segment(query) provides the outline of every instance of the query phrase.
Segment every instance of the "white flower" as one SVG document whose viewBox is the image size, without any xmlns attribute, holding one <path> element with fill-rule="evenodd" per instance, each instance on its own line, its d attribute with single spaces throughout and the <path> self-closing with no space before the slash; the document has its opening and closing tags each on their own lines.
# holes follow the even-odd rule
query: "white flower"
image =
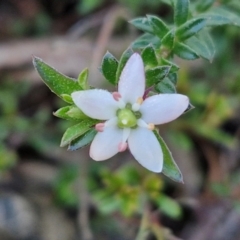
<svg viewBox="0 0 240 240">
<path fill-rule="evenodd" d="M 90 147 L 90 154 L 91 158 L 97 161 L 105 160 L 110 158 L 119 152 L 125 151 L 128 145 L 130 151 L 136 160 L 143 166 L 153 172 L 161 172 L 163 167 L 163 155 L 161 147 L 153 132 L 154 125 L 166 123 L 175 119 L 181 115 L 187 108 L 189 104 L 189 97 L 179 94 L 160 94 L 149 97 L 143 100 L 145 89 L 145 75 L 143 62 L 140 54 L 134 53 L 127 62 L 121 74 L 118 86 L 118 92 L 111 93 L 105 90 L 93 89 L 83 91 L 79 91 L 72 93 L 72 98 L 74 102 L 85 114 L 91 118 L 97 119 L 105 121 L 96 125 L 98 132 L 93 141 Z"/>
</svg>

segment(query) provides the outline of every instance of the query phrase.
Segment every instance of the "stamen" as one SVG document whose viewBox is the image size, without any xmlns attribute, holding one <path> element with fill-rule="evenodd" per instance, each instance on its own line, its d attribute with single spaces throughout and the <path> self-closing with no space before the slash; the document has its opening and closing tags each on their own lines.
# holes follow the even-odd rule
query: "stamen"
<svg viewBox="0 0 240 240">
<path fill-rule="evenodd" d="M 140 104 L 138 103 L 134 103 L 132 106 L 132 110 L 136 112 L 137 110 L 138 112 L 140 108 Z"/>
<path fill-rule="evenodd" d="M 138 119 L 137 124 L 139 127 L 148 128 L 148 124 L 144 121 L 142 119 Z"/>
<path fill-rule="evenodd" d="M 138 119 L 137 124 L 140 128 L 141 127 L 146 128 L 150 130 L 154 130 L 155 126 L 153 123 L 151 123 L 147 124 L 146 122 L 141 119 Z"/>
<path fill-rule="evenodd" d="M 149 123 L 148 126 L 149 131 L 150 130 L 154 130 L 155 126 L 153 123 Z"/>
<path fill-rule="evenodd" d="M 143 100 L 142 96 L 141 98 L 140 96 L 137 100 L 137 102 L 140 106 L 142 104 Z"/>
<path fill-rule="evenodd" d="M 119 100 L 121 97 L 120 93 L 118 92 L 113 92 L 112 94 L 113 98 L 117 101 L 119 101 Z"/>
<path fill-rule="evenodd" d="M 118 149 L 119 152 L 124 152 L 127 148 L 128 144 L 125 142 L 121 142 L 120 144 L 119 142 Z"/>
<path fill-rule="evenodd" d="M 103 132 L 104 131 L 105 123 L 99 123 L 95 125 L 95 129 L 99 132 Z"/>
</svg>

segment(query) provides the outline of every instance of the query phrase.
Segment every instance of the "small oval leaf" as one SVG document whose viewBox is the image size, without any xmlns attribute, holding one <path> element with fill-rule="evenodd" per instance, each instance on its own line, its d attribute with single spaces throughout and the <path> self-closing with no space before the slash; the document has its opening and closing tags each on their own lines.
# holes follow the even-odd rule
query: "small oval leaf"
<svg viewBox="0 0 240 240">
<path fill-rule="evenodd" d="M 183 25 L 177 29 L 176 34 L 177 38 L 181 41 L 183 41 L 191 37 L 199 32 L 204 26 L 205 28 L 206 23 L 206 19 L 204 18 L 198 18 L 196 19 L 192 19 L 187 22 Z"/>
<path fill-rule="evenodd" d="M 115 85 L 116 83 L 116 74 L 118 67 L 118 62 L 116 58 L 109 52 L 107 50 L 107 52 L 104 56 L 102 62 L 102 67 L 101 65 L 102 71 L 102 72 L 105 78 L 111 83 Z"/>
<path fill-rule="evenodd" d="M 166 35 L 169 30 L 168 26 L 159 18 L 155 16 L 151 15 L 147 15 L 147 20 L 148 18 L 149 23 L 152 27 L 155 35 L 159 37 L 161 39 Z"/>
<path fill-rule="evenodd" d="M 89 73 L 87 68 L 86 68 L 82 70 L 78 77 L 78 82 L 80 86 L 83 90 L 85 90 L 89 89 L 88 81 L 88 77 Z"/>
<path fill-rule="evenodd" d="M 153 86 L 153 85 L 157 84 L 165 78 L 169 72 L 169 71 L 171 67 L 169 66 L 157 66 L 159 67 L 152 68 L 147 70 L 146 73 L 146 86 L 149 87 Z"/>
<path fill-rule="evenodd" d="M 141 55 L 145 66 L 147 66 L 154 67 L 158 65 L 158 63 L 154 48 L 153 49 L 152 45 L 148 45 L 142 52 Z"/>
<path fill-rule="evenodd" d="M 61 98 L 63 98 L 61 96 L 62 94 L 66 94 L 71 95 L 72 92 L 82 90 L 76 79 L 71 78 L 66 76 L 50 66 L 44 62 L 40 58 L 34 57 L 33 59 L 33 63 L 36 70 L 37 70 L 43 81 L 50 89 L 53 92 Z"/>
<path fill-rule="evenodd" d="M 131 24 L 140 30 L 141 30 L 148 33 L 152 34 L 154 33 L 153 28 L 149 23 L 148 19 L 145 17 L 139 17 L 141 18 L 136 18 L 128 22 Z"/>
<path fill-rule="evenodd" d="M 189 8 L 189 0 L 175 0 L 174 3 L 174 22 L 176 26 L 180 26 L 186 22 L 188 18 Z"/>
<path fill-rule="evenodd" d="M 53 114 L 54 116 L 67 120 L 77 121 L 84 119 L 89 119 L 89 117 L 84 114 L 80 109 L 75 106 L 66 106 L 59 109 L 55 112 Z"/>
<path fill-rule="evenodd" d="M 175 43 L 174 50 L 173 48 L 174 54 L 175 54 L 181 58 L 188 60 L 193 60 L 199 58 L 199 55 L 191 48 L 187 45 L 183 43 Z"/>
<path fill-rule="evenodd" d="M 163 173 L 165 175 L 173 180 L 177 182 L 183 183 L 183 178 L 182 174 L 174 160 L 171 153 L 166 144 L 160 136 L 158 132 L 155 130 L 153 131 L 162 149 L 164 158 Z"/>
<path fill-rule="evenodd" d="M 73 126 L 68 128 L 64 134 L 61 140 L 60 147 L 63 147 L 67 145 L 75 139 L 79 137 L 85 133 L 92 128 L 92 126 L 99 122 L 99 120 L 91 119 L 86 119 L 88 120 L 84 120 L 77 124 Z"/>
<path fill-rule="evenodd" d="M 176 93 L 176 89 L 174 84 L 173 83 L 169 78 L 166 78 L 164 79 L 159 83 L 155 86 L 155 90 L 159 93 Z"/>
<path fill-rule="evenodd" d="M 92 129 L 91 129 L 84 134 L 78 138 L 72 141 L 69 145 L 68 150 L 74 151 L 76 150 L 84 147 L 91 143 L 95 136 L 96 136 L 97 132 L 93 127 Z"/>
</svg>

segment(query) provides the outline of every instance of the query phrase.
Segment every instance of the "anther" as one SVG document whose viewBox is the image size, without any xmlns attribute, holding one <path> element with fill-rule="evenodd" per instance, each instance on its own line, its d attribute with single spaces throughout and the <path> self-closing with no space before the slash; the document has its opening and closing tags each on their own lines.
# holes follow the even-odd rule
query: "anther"
<svg viewBox="0 0 240 240">
<path fill-rule="evenodd" d="M 153 123 L 149 123 L 148 126 L 149 131 L 150 130 L 154 130 L 155 126 Z"/>
<path fill-rule="evenodd" d="M 140 96 L 137 100 L 137 102 L 140 106 L 142 104 L 143 100 L 142 96 L 141 98 Z"/>
<path fill-rule="evenodd" d="M 104 130 L 105 124 L 103 123 L 99 123 L 95 125 L 95 129 L 99 132 L 103 132 Z"/>
<path fill-rule="evenodd" d="M 117 101 L 119 101 L 119 100 L 121 97 L 120 93 L 118 92 L 113 92 L 112 94 L 113 98 Z"/>
</svg>

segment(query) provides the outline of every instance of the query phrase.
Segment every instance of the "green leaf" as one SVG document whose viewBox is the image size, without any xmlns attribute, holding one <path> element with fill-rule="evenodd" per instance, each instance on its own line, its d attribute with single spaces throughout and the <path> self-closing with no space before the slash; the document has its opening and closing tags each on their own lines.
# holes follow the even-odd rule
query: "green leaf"
<svg viewBox="0 0 240 240">
<path fill-rule="evenodd" d="M 72 97 L 68 94 L 61 94 L 61 98 L 66 102 L 70 104 L 74 104 L 73 103 Z"/>
<path fill-rule="evenodd" d="M 212 9 L 208 12 L 205 14 L 200 15 L 206 17 L 207 21 L 207 26 L 219 26 L 229 24 L 234 25 L 240 27 L 240 16 L 227 9 L 223 7 L 217 7 L 213 9 Z"/>
<path fill-rule="evenodd" d="M 174 219 L 179 219 L 182 215 L 182 210 L 178 202 L 177 202 L 171 198 L 165 195 L 161 194 L 157 200 L 156 201 L 157 204 L 163 213 L 170 217 Z"/>
<path fill-rule="evenodd" d="M 88 81 L 88 77 L 89 73 L 88 75 L 89 72 L 87 68 L 86 68 L 82 70 L 78 77 L 78 82 L 80 86 L 83 90 L 85 90 L 89 89 Z"/>
<path fill-rule="evenodd" d="M 180 26 L 186 22 L 188 18 L 189 6 L 189 0 L 176 0 L 174 4 L 174 22 L 176 26 Z"/>
<path fill-rule="evenodd" d="M 75 139 L 79 137 L 85 133 L 89 130 L 90 130 L 92 126 L 99 122 L 98 120 L 92 119 L 86 119 L 88 120 L 84 120 L 77 124 L 73 126 L 68 128 L 64 134 L 61 140 L 60 147 L 63 147 L 67 145 Z"/>
<path fill-rule="evenodd" d="M 169 66 L 159 66 L 154 68 L 146 70 L 146 86 L 149 87 L 150 87 L 158 83 L 164 79 L 169 72 L 170 68 Z"/>
<path fill-rule="evenodd" d="M 168 32 L 162 39 L 162 45 L 168 48 L 168 49 L 172 49 L 174 44 L 175 32 L 172 30 Z"/>
<path fill-rule="evenodd" d="M 206 24 L 206 19 L 204 18 L 199 18 L 195 19 L 192 19 L 187 22 L 183 25 L 177 29 L 176 34 L 177 38 L 181 41 L 183 41 L 191 37 L 199 32 Z"/>
<path fill-rule="evenodd" d="M 171 74 L 172 72 L 176 72 L 180 69 L 179 68 L 176 64 L 172 62 L 167 59 L 163 58 L 161 58 L 161 61 L 162 65 L 167 65 L 171 66 L 170 70 Z"/>
<path fill-rule="evenodd" d="M 158 132 L 155 130 L 153 131 L 158 141 L 161 146 L 163 152 L 164 160 L 163 170 L 163 174 L 175 181 L 183 183 L 183 179 L 182 174 L 174 160 L 171 153 L 168 148 L 166 144 L 160 136 Z"/>
<path fill-rule="evenodd" d="M 200 0 L 202 1 L 198 1 L 196 4 L 198 5 L 196 5 L 196 9 L 200 12 L 204 12 L 212 6 L 215 1 L 216 0 Z"/>
<path fill-rule="evenodd" d="M 59 109 L 55 112 L 52 114 L 55 116 L 63 119 L 75 121 L 89 118 L 89 117 L 84 114 L 80 109 L 75 106 L 66 106 Z"/>
<path fill-rule="evenodd" d="M 160 83 L 159 83 L 155 86 L 155 90 L 159 93 L 176 93 L 176 89 L 174 83 L 168 78 L 163 79 Z"/>
<path fill-rule="evenodd" d="M 124 67 L 126 63 L 133 53 L 133 50 L 130 48 L 128 48 L 128 49 L 124 51 L 120 59 L 116 73 L 116 84 L 118 83 L 120 76 Z"/>
<path fill-rule="evenodd" d="M 155 16 L 151 15 L 147 15 L 147 20 L 148 18 L 149 23 L 153 29 L 155 35 L 161 39 L 168 33 L 169 29 L 165 23 L 159 18 Z"/>
<path fill-rule="evenodd" d="M 197 54 L 203 58 L 204 58 L 212 62 L 214 56 L 215 50 L 214 46 L 211 44 L 213 44 L 210 39 L 199 39 L 198 37 L 194 36 L 193 37 L 187 40 L 186 43 L 186 44 L 194 50 Z"/>
<path fill-rule="evenodd" d="M 69 144 L 68 149 L 69 150 L 73 151 L 84 147 L 91 143 L 95 136 L 96 136 L 97 132 L 93 127 L 92 129 L 91 129 L 84 134 L 78 138 L 74 140 Z"/>
<path fill-rule="evenodd" d="M 161 0 L 162 2 L 171 6 L 173 6 L 174 2 L 174 0 Z"/>
<path fill-rule="evenodd" d="M 175 72 L 170 73 L 172 72 L 170 72 L 168 76 L 169 80 L 174 84 L 175 87 L 177 83 L 177 73 Z"/>
<path fill-rule="evenodd" d="M 150 44 L 152 44 L 152 46 L 156 49 L 160 48 L 161 44 L 161 42 L 159 38 L 151 34 L 145 33 L 147 34 L 144 34 L 138 38 L 132 43 L 131 47 L 134 49 L 142 49 L 146 47 Z"/>
<path fill-rule="evenodd" d="M 105 78 L 111 83 L 115 85 L 117 81 L 116 80 L 116 74 L 118 67 L 118 62 L 116 58 L 109 52 L 107 50 L 107 52 L 104 56 L 102 62 L 102 64 L 101 69 L 102 67 L 102 72 Z"/>
<path fill-rule="evenodd" d="M 154 32 L 153 28 L 149 23 L 147 18 L 145 17 L 139 17 L 141 18 L 136 18 L 128 22 L 133 25 L 140 30 L 141 30 L 148 33 L 153 34 Z"/>
<path fill-rule="evenodd" d="M 33 63 L 35 68 L 38 72 L 44 82 L 50 89 L 53 92 L 61 98 L 62 98 L 61 94 L 66 94 L 71 95 L 71 93 L 75 91 L 82 90 L 82 89 L 76 80 L 72 78 L 66 76 L 58 72 L 58 71 L 51 67 L 40 59 L 41 58 L 34 57 L 33 59 Z"/>
<path fill-rule="evenodd" d="M 149 45 L 145 48 L 144 49 L 141 54 L 144 64 L 144 65 L 148 66 L 153 67 L 157 66 L 158 64 L 157 58 L 153 47 L 151 46 L 153 45 Z"/>
<path fill-rule="evenodd" d="M 187 45 L 183 43 L 175 43 L 174 49 L 174 53 L 181 58 L 188 60 L 193 60 L 199 58 L 198 54 L 194 51 L 195 50 L 191 48 Z"/>
</svg>

